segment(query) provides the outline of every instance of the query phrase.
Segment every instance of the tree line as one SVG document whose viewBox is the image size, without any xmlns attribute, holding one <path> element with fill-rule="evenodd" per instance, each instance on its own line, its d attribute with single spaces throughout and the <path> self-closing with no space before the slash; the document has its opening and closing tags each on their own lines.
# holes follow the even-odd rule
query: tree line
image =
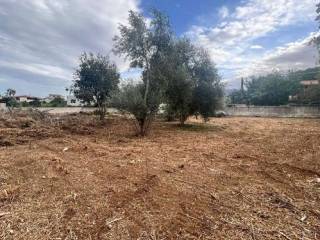
<svg viewBox="0 0 320 240">
<path fill-rule="evenodd" d="M 300 81 L 307 80 L 313 80 L 318 79 L 320 67 L 312 68 L 304 70 L 294 71 L 290 71 L 286 73 L 281 73 L 277 72 L 268 74 L 264 76 L 253 76 L 246 80 L 242 80 L 241 89 L 232 91 L 229 95 L 229 102 L 233 104 L 262 105 L 271 105 L 269 106 L 285 105 L 290 103 L 299 104 L 320 104 L 320 86 L 313 86 L 307 89 L 304 89 Z M 291 100 L 288 96 L 292 96 Z"/>
<path fill-rule="evenodd" d="M 184 37 L 180 38 L 175 35 L 171 27 L 168 16 L 154 9 L 151 13 L 151 19 L 149 23 L 139 12 L 129 11 L 128 25 L 119 25 L 119 35 L 114 37 L 114 43 L 113 52 L 129 61 L 132 68 L 140 68 L 142 72 L 141 81 L 137 83 L 132 82 L 120 83 L 120 75 L 116 64 L 107 56 L 86 53 L 82 54 L 79 60 L 79 65 L 74 75 L 74 82 L 71 88 L 77 98 L 88 104 L 96 103 L 101 120 L 105 115 L 107 107 L 114 107 L 123 112 L 129 113 L 134 117 L 138 134 L 145 135 L 150 127 L 161 104 L 165 104 L 167 119 L 178 119 L 183 125 L 188 117 L 193 114 L 200 115 L 205 121 L 214 113 L 222 99 L 224 87 L 215 65 L 206 49 L 195 46 L 190 40 Z"/>
</svg>

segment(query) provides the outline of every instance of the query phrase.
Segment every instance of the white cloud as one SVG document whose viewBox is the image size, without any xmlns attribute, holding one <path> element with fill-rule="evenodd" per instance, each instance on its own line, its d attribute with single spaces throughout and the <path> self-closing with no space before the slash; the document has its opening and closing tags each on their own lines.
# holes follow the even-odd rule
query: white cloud
<svg viewBox="0 0 320 240">
<path fill-rule="evenodd" d="M 308 37 L 278 47 L 272 51 L 265 53 L 259 60 L 255 60 L 244 69 L 237 71 L 238 77 L 247 77 L 253 75 L 261 75 L 266 74 L 272 71 L 278 71 L 297 70 L 315 66 L 318 65 L 318 55 L 315 46 L 310 43 L 314 37 L 320 35 L 317 33 L 311 33 Z"/>
<path fill-rule="evenodd" d="M 264 48 L 260 45 L 253 45 L 249 47 L 252 49 L 259 49 L 257 50 L 262 49 Z"/>
<path fill-rule="evenodd" d="M 229 15 L 229 9 L 225 6 L 224 6 L 220 8 L 219 11 L 219 16 L 223 19 L 228 17 Z"/>
<path fill-rule="evenodd" d="M 198 38 L 194 33 L 199 34 L 203 37 L 207 38 L 209 42 L 222 43 L 225 45 L 234 45 L 244 41 L 252 40 L 266 35 L 266 34 L 276 30 L 280 27 L 313 20 L 315 16 L 315 8 L 316 0 L 279 0 L 275 1 L 265 0 L 249 0 L 245 5 L 236 8 L 229 21 L 225 22 L 222 26 L 214 27 L 193 26 L 187 34 L 194 38 Z"/>
<path fill-rule="evenodd" d="M 103 54 L 110 54 L 113 44 L 112 37 L 119 32 L 117 28 L 119 23 L 126 24 L 129 9 L 139 11 L 139 0 L 101 0 L 97 1 L 85 0 L 57 0 L 53 1 L 47 0 L 33 0 L 23 1 L 1 0 L 0 9 L 0 50 L 1 54 L 0 69 L 0 79 L 6 79 L 6 83 L 0 90 L 9 86 L 18 88 L 21 92 L 25 88 L 29 88 L 33 84 L 41 84 L 44 86 L 56 86 L 56 89 L 62 89 L 71 83 L 73 70 L 76 66 L 79 55 L 84 51 L 99 52 Z M 121 70 L 126 70 L 128 65 L 121 59 L 113 56 Z M 37 94 L 38 89 L 35 88 L 31 91 Z M 46 93 L 38 93 L 42 95 L 47 93 L 51 90 L 47 88 Z"/>
<path fill-rule="evenodd" d="M 212 58 L 217 64 L 220 69 L 237 72 L 241 69 L 245 69 L 250 66 L 260 58 L 264 56 L 265 50 L 261 45 L 257 44 L 262 37 L 268 37 L 269 34 L 287 27 L 305 24 L 312 22 L 315 18 L 316 0 L 249 0 L 242 1 L 240 6 L 236 7 L 233 12 L 228 12 L 228 17 L 222 20 L 223 22 L 217 24 L 211 27 L 196 25 L 192 26 L 186 34 L 196 43 L 208 49 L 211 54 Z M 295 65 L 306 66 L 311 62 L 307 61 L 302 65 L 302 59 L 306 60 L 306 58 L 301 58 L 301 60 L 296 59 L 292 59 Z M 282 51 L 288 51 L 287 46 Z M 281 51 L 278 49 L 274 49 L 275 52 Z"/>
<path fill-rule="evenodd" d="M 54 76 L 56 78 L 64 80 L 69 79 L 72 74 L 72 72 L 65 69 L 64 68 L 50 65 L 31 63 L 21 63 L 15 62 L 1 61 L 0 59 L 0 68 L 7 68 L 19 70 L 24 71 L 26 71 L 32 74 L 40 75 L 44 77 L 50 77 Z"/>
</svg>

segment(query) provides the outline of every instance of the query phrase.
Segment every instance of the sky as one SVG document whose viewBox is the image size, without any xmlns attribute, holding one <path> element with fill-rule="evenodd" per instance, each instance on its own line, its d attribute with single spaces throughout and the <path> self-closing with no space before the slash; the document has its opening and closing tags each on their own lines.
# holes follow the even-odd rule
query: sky
<svg viewBox="0 0 320 240">
<path fill-rule="evenodd" d="M 136 69 L 130 69 L 127 61 L 112 54 L 113 37 L 118 33 L 118 23 L 126 24 L 129 10 L 137 11 L 148 17 L 151 9 L 156 8 L 164 12 L 169 16 L 172 27 L 177 36 L 185 36 L 191 39 L 193 43 L 208 50 L 212 59 L 215 63 L 222 78 L 226 83 L 227 88 L 238 88 L 241 77 L 248 77 L 252 75 L 262 75 L 274 71 L 283 71 L 301 69 L 317 66 L 318 60 L 317 51 L 310 42 L 318 33 L 318 26 L 315 20 L 316 0 L 173 0 L 54 0 L 0 0 L 0 94 L 8 88 L 15 88 L 19 95 L 23 94 L 39 96 L 45 96 L 51 93 L 67 94 L 64 89 L 72 84 L 73 74 L 78 63 L 78 56 L 85 51 L 108 55 L 118 66 L 124 82 L 127 78 L 139 79 L 140 71 Z"/>
</svg>

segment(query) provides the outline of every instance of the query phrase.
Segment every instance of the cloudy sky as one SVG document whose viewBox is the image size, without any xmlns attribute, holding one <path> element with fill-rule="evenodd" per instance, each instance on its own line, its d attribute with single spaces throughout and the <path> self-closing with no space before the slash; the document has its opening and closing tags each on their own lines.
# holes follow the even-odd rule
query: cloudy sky
<svg viewBox="0 0 320 240">
<path fill-rule="evenodd" d="M 64 89 L 72 83 L 72 74 L 77 64 L 77 58 L 84 51 L 98 52 L 109 55 L 112 48 L 112 38 L 117 32 L 117 24 L 126 22 L 128 10 L 132 9 L 140 12 L 147 16 L 150 9 L 155 7 L 167 13 L 170 17 L 172 26 L 179 36 L 187 35 L 195 43 L 208 49 L 222 76 L 230 89 L 239 86 L 239 79 L 254 74 L 264 74 L 271 71 L 293 69 L 300 69 L 315 66 L 317 62 L 316 49 L 308 43 L 317 33 L 317 25 L 315 21 L 315 7 L 317 0 L 175 0 L 53 0 L 0 0 L 0 92 L 4 92 L 9 87 L 17 89 L 18 94 L 28 94 L 42 96 L 52 93 L 65 93 Z M 122 59 L 112 56 L 122 73 L 123 78 L 135 78 L 139 77 L 139 71 L 129 69 L 127 63 Z"/>
</svg>

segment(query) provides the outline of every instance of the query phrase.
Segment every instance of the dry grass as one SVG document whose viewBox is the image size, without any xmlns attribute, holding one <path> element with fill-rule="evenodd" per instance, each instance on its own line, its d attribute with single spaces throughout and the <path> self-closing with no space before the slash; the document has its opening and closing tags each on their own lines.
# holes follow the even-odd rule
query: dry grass
<svg viewBox="0 0 320 240">
<path fill-rule="evenodd" d="M 81 115 L 60 118 L 51 125 L 44 121 L 35 121 L 29 126 L 14 124 L 9 127 L 4 124 L 0 128 L 0 137 L 11 144 L 0 148 L 0 239 L 140 239 L 320 239 L 320 120 L 245 118 L 232 118 L 212 119 L 207 125 L 191 119 L 188 126 L 182 128 L 174 123 L 156 122 L 150 136 L 137 139 L 128 123 L 118 118 L 110 119 L 103 125 L 96 126 L 91 116 Z M 148 176 L 145 170 L 148 162 Z"/>
</svg>

